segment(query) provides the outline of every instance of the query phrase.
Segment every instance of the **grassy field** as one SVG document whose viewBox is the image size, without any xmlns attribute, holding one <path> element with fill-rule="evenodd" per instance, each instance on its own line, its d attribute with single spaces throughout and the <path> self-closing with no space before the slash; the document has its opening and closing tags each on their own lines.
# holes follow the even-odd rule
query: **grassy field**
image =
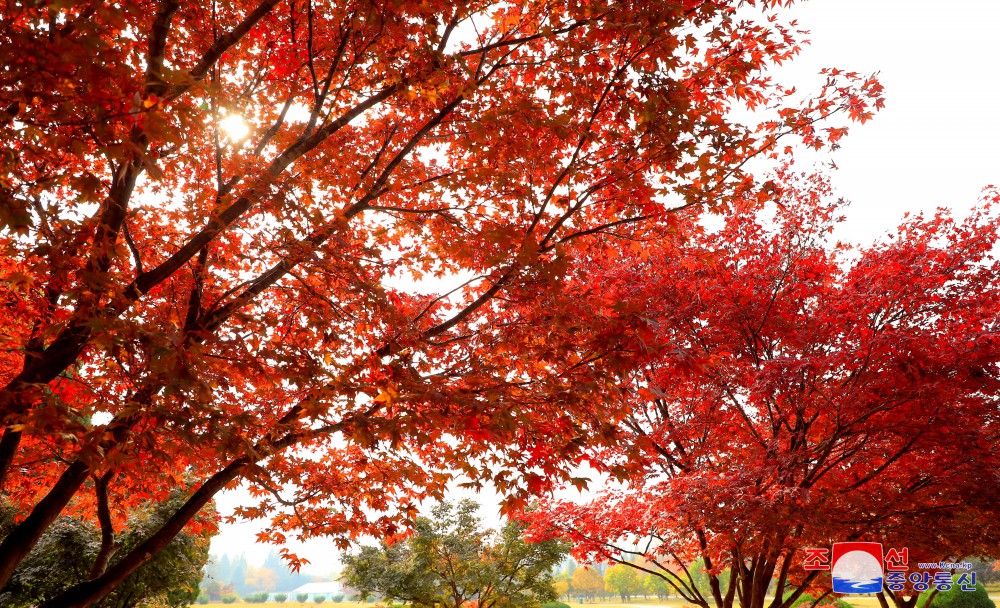
<svg viewBox="0 0 1000 608">
<path fill-rule="evenodd" d="M 195 604 L 193 608 L 227 608 L 255 606 L 266 608 L 379 608 L 383 607 L 378 604 L 361 604 L 357 602 L 337 602 L 325 601 L 321 603 L 288 600 L 282 603 L 272 602 L 253 604 L 241 602 L 230 604 L 217 603 Z M 580 604 L 576 601 L 565 602 L 573 608 L 630 608 L 641 606 L 672 608 L 678 608 L 691 607 L 690 603 L 677 599 L 670 599 L 664 600 L 639 598 L 627 603 L 615 602 L 587 602 Z M 851 605 L 857 608 L 878 608 L 879 604 L 875 597 L 859 597 L 849 600 Z"/>
<path fill-rule="evenodd" d="M 357 602 L 337 602 L 325 601 L 318 604 L 312 601 L 306 602 L 301 602 L 289 600 L 281 603 L 275 602 L 258 603 L 254 604 L 240 601 L 230 604 L 226 604 L 219 602 L 211 602 L 207 604 L 193 604 L 193 608 L 226 608 L 254 606 L 268 608 L 304 608 L 308 607 L 317 608 L 360 608 L 363 606 L 369 606 L 374 608 L 376 604 L 361 604 Z"/>
<path fill-rule="evenodd" d="M 314 602 L 301 602 L 290 600 L 282 603 L 270 602 L 259 604 L 251 604 L 243 602 L 237 602 L 233 604 L 211 603 L 203 605 L 195 604 L 193 608 L 228 608 L 254 606 L 268 608 L 385 608 L 379 604 L 363 604 L 356 602 L 336 602 L 325 601 L 318 604 Z M 565 602 L 573 608 L 633 608 L 639 606 L 670 608 L 692 608 L 691 604 L 682 600 L 676 599 L 659 600 L 639 598 L 627 603 L 615 602 L 587 602 L 580 604 L 576 601 Z M 879 608 L 879 602 L 875 596 L 857 596 L 843 599 L 855 608 Z M 991 589 L 989 594 L 996 599 L 997 593 Z M 1000 601 L 996 602 L 1000 607 Z"/>
</svg>

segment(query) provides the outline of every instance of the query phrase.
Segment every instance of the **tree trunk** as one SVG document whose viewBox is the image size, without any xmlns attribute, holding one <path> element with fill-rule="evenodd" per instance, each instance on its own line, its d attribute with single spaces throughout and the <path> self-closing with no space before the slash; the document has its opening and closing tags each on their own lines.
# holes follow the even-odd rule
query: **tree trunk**
<svg viewBox="0 0 1000 608">
<path fill-rule="evenodd" d="M 89 475 L 89 467 L 77 459 L 63 473 L 48 494 L 38 503 L 25 520 L 15 527 L 0 545 L 0 588 L 6 585 L 17 566 L 31 550 L 51 523 L 55 520 Z"/>
<path fill-rule="evenodd" d="M 5 427 L 2 439 L 0 439 L 0 489 L 3 488 L 10 470 L 20 442 L 22 433 L 19 431 L 12 430 L 12 427 Z"/>
<path fill-rule="evenodd" d="M 90 578 L 96 578 L 104 573 L 112 557 L 118 548 L 115 544 L 113 524 L 111 518 L 107 492 L 109 483 L 114 475 L 115 471 L 109 471 L 100 478 L 96 480 L 95 491 L 97 499 L 97 514 L 101 529 L 101 545 L 91 570 Z"/>
<path fill-rule="evenodd" d="M 41 604 L 38 608 L 86 608 L 104 597 L 134 572 L 170 543 L 184 527 L 225 485 L 239 477 L 251 463 L 251 459 L 245 456 L 236 460 L 214 475 L 199 488 L 172 517 L 171 517 L 150 537 L 131 551 L 99 577 L 70 587 L 55 597 Z"/>
<path fill-rule="evenodd" d="M 42 500 L 38 502 L 30 515 L 12 531 L 0 546 L 0 589 L 5 585 L 13 571 L 80 488 L 90 473 L 91 467 L 78 457 L 66 469 L 53 487 Z M 103 439 L 93 448 L 93 452 L 106 454 L 125 441 L 131 429 L 139 418 L 133 415 L 120 420 L 116 419 L 106 427 L 111 437 Z M 147 404 L 163 387 L 158 382 L 146 385 L 131 396 L 130 401 Z M 100 488 L 98 488 L 98 502 L 100 505 Z M 104 521 L 101 521 L 103 535 Z"/>
</svg>

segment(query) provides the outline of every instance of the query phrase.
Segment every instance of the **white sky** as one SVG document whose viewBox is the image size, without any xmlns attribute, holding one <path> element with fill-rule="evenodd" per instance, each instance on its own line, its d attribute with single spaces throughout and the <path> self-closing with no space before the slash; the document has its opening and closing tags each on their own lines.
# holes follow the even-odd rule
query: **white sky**
<svg viewBox="0 0 1000 608">
<path fill-rule="evenodd" d="M 800 91 L 817 90 L 822 81 L 818 75 L 820 68 L 833 67 L 864 73 L 877 72 L 885 89 L 886 107 L 871 123 L 854 126 L 839 150 L 830 156 L 839 168 L 831 177 L 840 194 L 852 202 L 839 239 L 865 244 L 896 227 L 905 212 L 932 211 L 939 206 L 952 207 L 960 216 L 977 200 L 982 188 L 1000 181 L 1000 0 L 953 0 L 946 3 L 923 0 L 811 0 L 786 11 L 787 19 L 798 19 L 800 28 L 810 30 L 811 43 L 794 62 L 777 73 L 781 82 L 798 86 Z M 272 547 L 254 545 L 255 524 L 224 525 L 212 544 L 212 553 L 245 553 L 251 562 L 259 564 Z M 337 569 L 337 551 L 326 540 L 290 547 L 313 563 L 308 573 L 325 574 Z M 221 514 L 230 513 L 243 494 L 230 491 L 217 500 Z M 483 496 L 483 516 L 489 519 L 496 513 L 495 498 Z"/>
<path fill-rule="evenodd" d="M 961 213 L 975 202 L 984 186 L 1000 183 L 1000 10 L 997 0 L 956 0 L 946 3 L 923 0 L 816 0 L 796 6 L 788 12 L 810 33 L 811 45 L 784 71 L 792 82 L 804 82 L 821 67 L 839 67 L 864 73 L 877 72 L 885 89 L 886 107 L 871 123 L 854 126 L 840 149 L 831 156 L 840 169 L 833 173 L 834 184 L 843 196 L 852 202 L 842 239 L 866 244 L 897 225 L 905 212 L 930 211 L 942 205 Z"/>
</svg>

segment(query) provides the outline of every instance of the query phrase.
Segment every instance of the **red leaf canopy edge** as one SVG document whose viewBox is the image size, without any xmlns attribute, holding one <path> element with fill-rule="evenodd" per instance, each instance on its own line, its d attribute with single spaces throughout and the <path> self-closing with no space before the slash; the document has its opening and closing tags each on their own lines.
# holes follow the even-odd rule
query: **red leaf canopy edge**
<svg viewBox="0 0 1000 608">
<path fill-rule="evenodd" d="M 962 222 L 946 212 L 908 218 L 895 233 L 864 249 L 829 242 L 844 203 L 831 201 L 829 183 L 820 175 L 803 176 L 784 170 L 777 181 L 780 206 L 763 205 L 756 199 L 735 208 L 719 231 L 687 230 L 681 237 L 646 243 L 641 256 L 593 260 L 584 281 L 606 298 L 600 323 L 639 342 L 645 355 L 622 395 L 631 411 L 616 430 L 624 441 L 594 454 L 594 462 L 624 482 L 585 504 L 550 501 L 523 515 L 537 537 L 560 536 L 572 540 L 579 559 L 625 562 L 666 579 L 687 601 L 705 607 L 786 608 L 805 591 L 820 597 L 830 593 L 829 580 L 802 569 L 805 548 L 852 540 L 880 541 L 887 547 L 908 547 L 911 565 L 1000 554 L 1000 538 L 995 525 L 1000 494 L 998 417 L 1000 342 L 997 326 L 1000 286 L 995 250 L 1000 222 L 994 191 Z M 898 606 L 913 606 L 919 592 L 908 597 L 887 593 Z M 697 587 L 695 578 L 707 576 L 708 586 Z M 773 600 L 764 599 L 773 582 Z"/>
</svg>

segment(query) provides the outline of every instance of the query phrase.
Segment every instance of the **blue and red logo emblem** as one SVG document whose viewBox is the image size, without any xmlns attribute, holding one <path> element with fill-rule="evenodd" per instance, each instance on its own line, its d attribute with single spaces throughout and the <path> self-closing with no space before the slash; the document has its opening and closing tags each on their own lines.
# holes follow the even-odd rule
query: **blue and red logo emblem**
<svg viewBox="0 0 1000 608">
<path fill-rule="evenodd" d="M 834 543 L 832 547 L 832 569 L 831 574 L 833 585 L 833 592 L 844 594 L 863 594 L 876 593 L 882 590 L 883 584 L 883 555 L 881 543 L 865 542 L 845 542 L 843 543 Z"/>
</svg>

